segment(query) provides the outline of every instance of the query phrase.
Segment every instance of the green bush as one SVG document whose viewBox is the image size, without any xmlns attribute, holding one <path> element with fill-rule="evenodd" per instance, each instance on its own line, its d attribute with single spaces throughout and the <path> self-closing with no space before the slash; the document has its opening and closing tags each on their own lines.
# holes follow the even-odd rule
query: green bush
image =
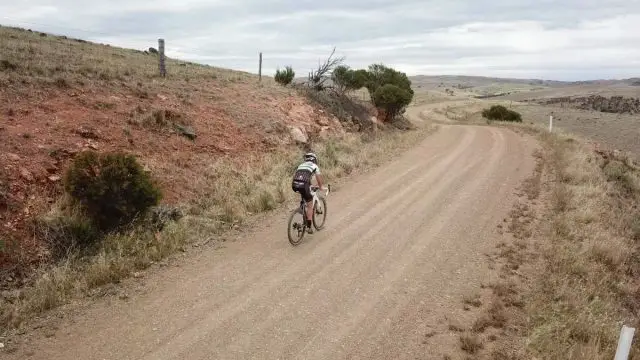
<svg viewBox="0 0 640 360">
<path fill-rule="evenodd" d="M 295 77 L 295 71 L 293 70 L 291 66 L 286 66 L 284 70 L 278 69 L 277 69 L 274 77 L 276 82 L 284 86 L 285 86 L 291 83 Z"/>
<path fill-rule="evenodd" d="M 65 189 L 83 208 L 98 228 L 103 231 L 111 231 L 131 222 L 139 215 L 143 215 L 150 207 L 158 203 L 162 195 L 158 187 L 133 156 L 122 153 L 113 153 L 101 154 L 91 151 L 81 153 L 76 157 L 67 172 L 65 178 Z"/>
<path fill-rule="evenodd" d="M 405 73 L 396 70 L 381 64 L 373 64 L 368 67 L 365 85 L 375 106 L 384 109 L 386 113 L 384 121 L 391 121 L 398 115 L 403 113 L 406 107 L 413 100 L 414 92 L 411 86 L 411 82 Z"/>
<path fill-rule="evenodd" d="M 491 120 L 503 121 L 512 122 L 522 122 L 521 114 L 515 111 L 508 109 L 501 105 L 494 105 L 487 109 L 482 110 L 482 117 Z"/>
<path fill-rule="evenodd" d="M 373 95 L 373 101 L 376 107 L 384 109 L 386 113 L 386 120 L 394 119 L 397 115 L 401 114 L 406 107 L 411 102 L 413 95 L 412 93 L 406 90 L 392 84 L 387 84 L 378 88 Z"/>
<path fill-rule="evenodd" d="M 342 93 L 357 90 L 365 86 L 368 79 L 368 74 L 366 70 L 353 70 L 348 67 L 344 65 L 342 65 L 335 68 L 332 73 L 331 78 L 336 88 Z"/>
<path fill-rule="evenodd" d="M 414 93 L 411 87 L 411 82 L 405 73 L 396 70 L 381 64 L 373 64 L 369 66 L 365 85 L 371 97 L 373 98 L 376 91 L 383 86 L 387 84 L 393 85 L 408 92 L 413 96 Z"/>
</svg>

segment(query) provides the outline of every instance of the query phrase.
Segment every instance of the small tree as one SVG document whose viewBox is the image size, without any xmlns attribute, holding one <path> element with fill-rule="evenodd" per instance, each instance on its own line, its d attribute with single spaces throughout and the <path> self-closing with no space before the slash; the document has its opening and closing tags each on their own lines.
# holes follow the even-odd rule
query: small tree
<svg viewBox="0 0 640 360">
<path fill-rule="evenodd" d="M 386 84 L 376 89 L 372 98 L 376 107 L 381 108 L 385 110 L 386 118 L 385 120 L 391 120 L 400 114 L 404 112 L 405 108 L 409 105 L 413 97 L 413 93 L 407 90 L 392 84 Z"/>
<path fill-rule="evenodd" d="M 381 64 L 374 64 L 369 66 L 365 82 L 366 87 L 375 106 L 385 110 L 385 120 L 390 120 L 398 115 L 403 113 L 406 107 L 413 99 L 414 92 L 411 86 L 411 82 L 405 73 L 397 71 Z"/>
<path fill-rule="evenodd" d="M 286 66 L 284 70 L 277 69 L 274 77 L 276 82 L 284 86 L 285 86 L 291 83 L 295 77 L 295 72 L 292 68 L 291 66 Z"/>
<path fill-rule="evenodd" d="M 335 68 L 333 72 L 331 77 L 335 87 L 342 94 L 348 92 L 357 90 L 365 86 L 367 79 L 367 74 L 366 70 L 353 70 L 348 68 L 347 66 L 342 65 Z"/>
<path fill-rule="evenodd" d="M 409 91 L 413 96 L 413 91 L 411 87 L 411 82 L 405 73 L 400 72 L 381 64 L 373 64 L 369 66 L 366 84 L 367 89 L 371 97 L 373 98 L 374 93 L 381 87 L 387 84 L 392 84 L 400 88 Z"/>
<path fill-rule="evenodd" d="M 159 189 L 137 161 L 134 156 L 120 153 L 99 154 L 91 150 L 80 154 L 76 157 L 67 172 L 65 179 L 65 189 L 72 197 L 80 203 L 100 230 L 107 231 L 113 230 L 132 221 L 138 215 L 144 214 L 150 207 L 157 204 L 162 196 Z"/>
<path fill-rule="evenodd" d="M 342 93 L 346 92 L 348 81 L 348 74 L 350 70 L 347 65 L 343 65 L 336 67 L 333 71 L 331 75 L 331 79 L 335 87 L 338 92 Z"/>
</svg>

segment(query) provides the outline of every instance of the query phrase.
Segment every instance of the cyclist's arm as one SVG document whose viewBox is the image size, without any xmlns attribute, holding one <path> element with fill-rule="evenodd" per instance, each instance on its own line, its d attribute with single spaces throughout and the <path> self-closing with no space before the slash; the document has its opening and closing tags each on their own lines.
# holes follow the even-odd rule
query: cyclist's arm
<svg viewBox="0 0 640 360">
<path fill-rule="evenodd" d="M 319 173 L 319 169 L 318 172 L 316 174 L 316 180 L 320 189 L 322 189 L 324 188 L 323 184 L 323 180 L 322 175 Z"/>
</svg>

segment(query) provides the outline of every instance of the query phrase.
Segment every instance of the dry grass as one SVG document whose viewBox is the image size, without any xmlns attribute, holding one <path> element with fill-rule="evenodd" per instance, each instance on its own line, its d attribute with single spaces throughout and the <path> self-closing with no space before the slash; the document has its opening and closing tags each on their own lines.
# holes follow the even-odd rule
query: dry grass
<svg viewBox="0 0 640 360">
<path fill-rule="evenodd" d="M 503 328 L 508 321 L 508 317 L 505 311 L 505 308 L 501 300 L 497 297 L 493 299 L 493 300 L 487 312 L 487 315 L 481 317 L 475 321 L 472 327 L 472 331 L 480 333 L 491 327 L 498 328 Z"/>
<path fill-rule="evenodd" d="M 519 105 L 514 109 L 521 113 L 525 122 L 534 124 L 543 127 L 548 127 L 550 113 L 554 112 L 554 128 L 571 133 L 616 149 L 631 152 L 636 160 L 640 160 L 640 139 L 637 135 L 637 115 L 604 113 L 588 110 L 582 110 L 565 107 L 555 106 L 529 105 Z M 636 93 L 631 96 L 640 97 L 636 88 Z"/>
<path fill-rule="evenodd" d="M 197 240 L 207 239 L 228 229 L 239 225 L 253 214 L 278 209 L 296 196 L 290 189 L 290 175 L 300 160 L 300 150 L 292 148 L 287 152 L 270 153 L 261 158 L 256 157 L 241 163 L 230 160 L 223 160 L 210 166 L 206 179 L 216 184 L 212 192 L 201 196 L 199 201 L 184 205 L 188 214 L 178 223 L 171 223 L 158 233 L 143 229 L 136 229 L 125 234 L 108 236 L 100 242 L 94 254 L 87 256 L 73 254 L 57 265 L 41 270 L 31 285 L 16 293 L 12 297 L 0 299 L 0 326 L 7 328 L 18 327 L 30 318 L 67 302 L 71 299 L 90 294 L 92 290 L 103 285 L 117 282 L 185 248 L 188 244 Z M 430 129 L 407 132 L 395 131 L 381 132 L 373 136 L 352 134 L 318 143 L 313 147 L 320 157 L 320 164 L 326 180 L 330 182 L 358 171 L 364 171 L 391 159 L 401 151 L 408 148 L 424 137 Z M 49 217 L 55 217 L 59 209 L 54 207 Z"/>
<path fill-rule="evenodd" d="M 188 240 L 185 223 L 174 223 L 168 225 L 160 234 L 140 229 L 119 235 L 110 235 L 103 239 L 99 245 L 96 253 L 90 256 L 81 256 L 77 253 L 72 254 L 54 266 L 42 270 L 34 277 L 35 281 L 30 285 L 14 292 L 12 297 L 0 300 L 0 325 L 7 328 L 18 327 L 27 319 L 63 304 L 80 295 L 88 295 L 91 290 L 106 284 L 115 283 L 139 270 L 143 269 L 184 247 Z"/>
<path fill-rule="evenodd" d="M 7 85 L 23 82 L 45 84 L 65 88 L 77 85 L 86 86 L 94 82 L 125 82 L 135 85 L 139 81 L 146 82 L 150 79 L 160 79 L 157 62 L 149 61 L 150 58 L 158 58 L 153 54 L 146 54 L 141 50 L 132 50 L 109 46 L 100 46 L 84 41 L 55 36 L 42 37 L 37 33 L 4 27 L 0 27 L 0 46 L 3 50 L 0 59 L 0 82 Z M 181 80 L 188 81 L 202 78 L 223 80 L 231 82 L 243 81 L 253 76 L 247 73 L 188 63 L 167 58 L 167 80 Z M 149 44 L 150 47 L 158 44 Z"/>
<path fill-rule="evenodd" d="M 464 304 L 476 307 L 480 307 L 482 304 L 482 302 L 480 298 L 480 294 L 474 294 L 472 295 L 465 295 L 463 298 L 463 302 Z"/>
<path fill-rule="evenodd" d="M 273 209 L 297 197 L 290 189 L 290 176 L 300 161 L 300 151 L 293 147 L 284 152 L 274 153 L 266 155 L 262 158 L 253 158 L 241 163 L 230 160 L 222 160 L 211 165 L 207 170 L 204 181 L 214 185 L 210 192 L 199 197 L 200 200 L 190 205 L 187 211 L 200 225 L 205 227 L 205 232 L 223 230 L 230 226 L 239 225 L 250 215 Z M 411 146 L 424 137 L 428 128 L 410 132 L 392 131 L 375 133 L 378 135 L 362 134 L 347 134 L 342 137 L 327 140 L 312 146 L 313 150 L 318 154 L 321 168 L 326 182 L 330 182 L 377 165 L 392 158 L 393 155 Z"/>
<path fill-rule="evenodd" d="M 586 149 L 578 142 L 564 135 L 543 133 L 539 136 L 546 148 L 545 158 L 550 166 L 549 190 L 550 204 L 539 224 L 543 240 L 538 250 L 542 256 L 537 270 L 532 275 L 534 280 L 527 294 L 524 311 L 529 317 L 527 341 L 532 355 L 547 359 L 607 359 L 613 357 L 621 323 L 637 327 L 640 323 L 635 315 L 640 308 L 637 277 L 640 273 L 638 263 L 639 248 L 634 227 L 638 212 L 636 208 L 640 195 L 637 185 L 640 173 L 625 161 L 612 155 L 605 159 Z M 633 353 L 640 356 L 640 346 L 635 341 Z M 499 292 L 505 294 L 509 290 L 500 288 Z"/>
<path fill-rule="evenodd" d="M 461 349 L 466 352 L 470 354 L 475 354 L 484 348 L 484 344 L 482 340 L 478 335 L 474 334 L 464 334 L 459 337 L 460 345 Z"/>
<path fill-rule="evenodd" d="M 534 175 L 523 184 L 521 199 L 514 207 L 507 224 L 513 240 L 498 246 L 498 260 L 504 263 L 500 273 L 501 281 L 491 285 L 494 297 L 487 309 L 470 329 L 479 334 L 490 328 L 500 328 L 497 339 L 486 352 L 490 358 L 501 359 L 541 358 L 546 359 L 613 359 L 621 324 L 638 327 L 637 313 L 640 309 L 640 261 L 638 237 L 640 172 L 628 158 L 615 153 L 598 154 L 585 147 L 582 140 L 526 125 L 506 125 L 513 129 L 538 135 L 545 150 L 537 155 L 538 161 Z M 640 345 L 634 341 L 631 359 L 640 357 Z"/>
</svg>

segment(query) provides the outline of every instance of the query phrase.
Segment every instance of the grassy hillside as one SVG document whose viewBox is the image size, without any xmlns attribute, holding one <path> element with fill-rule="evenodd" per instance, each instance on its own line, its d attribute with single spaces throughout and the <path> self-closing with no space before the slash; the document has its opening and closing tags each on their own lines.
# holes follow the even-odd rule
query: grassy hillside
<svg viewBox="0 0 640 360">
<path fill-rule="evenodd" d="M 218 175 L 218 163 L 242 167 L 260 161 L 268 154 L 299 151 L 293 135 L 318 140 L 344 136 L 349 127 L 343 124 L 325 108 L 291 88 L 278 85 L 268 75 L 259 82 L 256 75 L 167 59 L 167 78 L 159 76 L 157 54 L 90 43 L 85 41 L 0 26 L 0 95 L 4 101 L 0 102 L 0 209 L 0 248 L 0 260 L 4 270 L 19 271 L 13 264 L 7 264 L 8 251 L 18 252 L 21 265 L 31 269 L 51 257 L 47 249 L 35 233 L 33 222 L 59 203 L 65 170 L 73 156 L 85 150 L 122 151 L 135 155 L 157 179 L 163 191 L 165 204 L 192 208 L 204 197 L 214 197 L 223 190 L 213 179 Z M 247 204 L 215 204 L 212 217 L 222 219 L 235 218 L 238 212 L 251 212 L 254 197 L 268 197 L 248 189 L 240 195 Z M 365 101 L 352 106 L 353 111 L 368 112 L 369 108 Z"/>
<path fill-rule="evenodd" d="M 372 126 L 370 118 L 376 112 L 367 101 L 280 86 L 268 75 L 262 78 L 246 73 L 167 59 L 167 77 L 159 77 L 157 54 L 151 52 L 125 49 L 18 29 L 0 27 L 0 98 L 0 162 L 0 291 L 0 328 L 19 327 L 33 316 L 85 295 L 106 284 L 115 283 L 198 241 L 208 242 L 227 230 L 240 227 L 254 214 L 280 208 L 294 198 L 289 182 L 292 170 L 305 150 L 317 151 L 326 179 L 331 182 L 389 159 L 424 136 L 423 131 L 403 132 L 382 124 Z M 59 248 L 70 239 L 86 236 L 86 216 L 64 191 L 64 175 L 76 155 L 88 150 L 101 153 L 118 151 L 134 155 L 160 186 L 163 196 L 159 214 L 178 214 L 179 221 L 170 221 L 161 229 L 143 224 L 119 234 L 108 234 L 86 249 Z M 373 132 L 359 133 L 362 118 Z"/>
<path fill-rule="evenodd" d="M 288 128 L 294 126 L 309 134 L 344 132 L 338 120 L 323 114 L 292 90 L 282 88 L 269 79 L 258 85 L 257 77 L 244 73 L 169 60 L 167 64 L 168 78 L 158 76 L 157 56 L 139 51 L 123 49 L 10 28 L 0 28 L 0 96 L 7 101 L 0 102 L 1 136 L 0 148 L 4 206 L 0 208 L 3 238 L 20 238 L 27 243 L 28 224 L 33 217 L 52 205 L 60 192 L 60 180 L 69 161 L 75 154 L 86 149 L 102 151 L 123 150 L 138 156 L 150 171 L 158 176 L 168 203 L 188 202 L 212 190 L 203 177 L 213 162 L 226 157 L 245 159 L 293 143 Z M 33 250 L 31 257 L 42 258 L 41 250 Z M 184 135 L 184 129 L 195 134 L 195 140 Z"/>
</svg>

